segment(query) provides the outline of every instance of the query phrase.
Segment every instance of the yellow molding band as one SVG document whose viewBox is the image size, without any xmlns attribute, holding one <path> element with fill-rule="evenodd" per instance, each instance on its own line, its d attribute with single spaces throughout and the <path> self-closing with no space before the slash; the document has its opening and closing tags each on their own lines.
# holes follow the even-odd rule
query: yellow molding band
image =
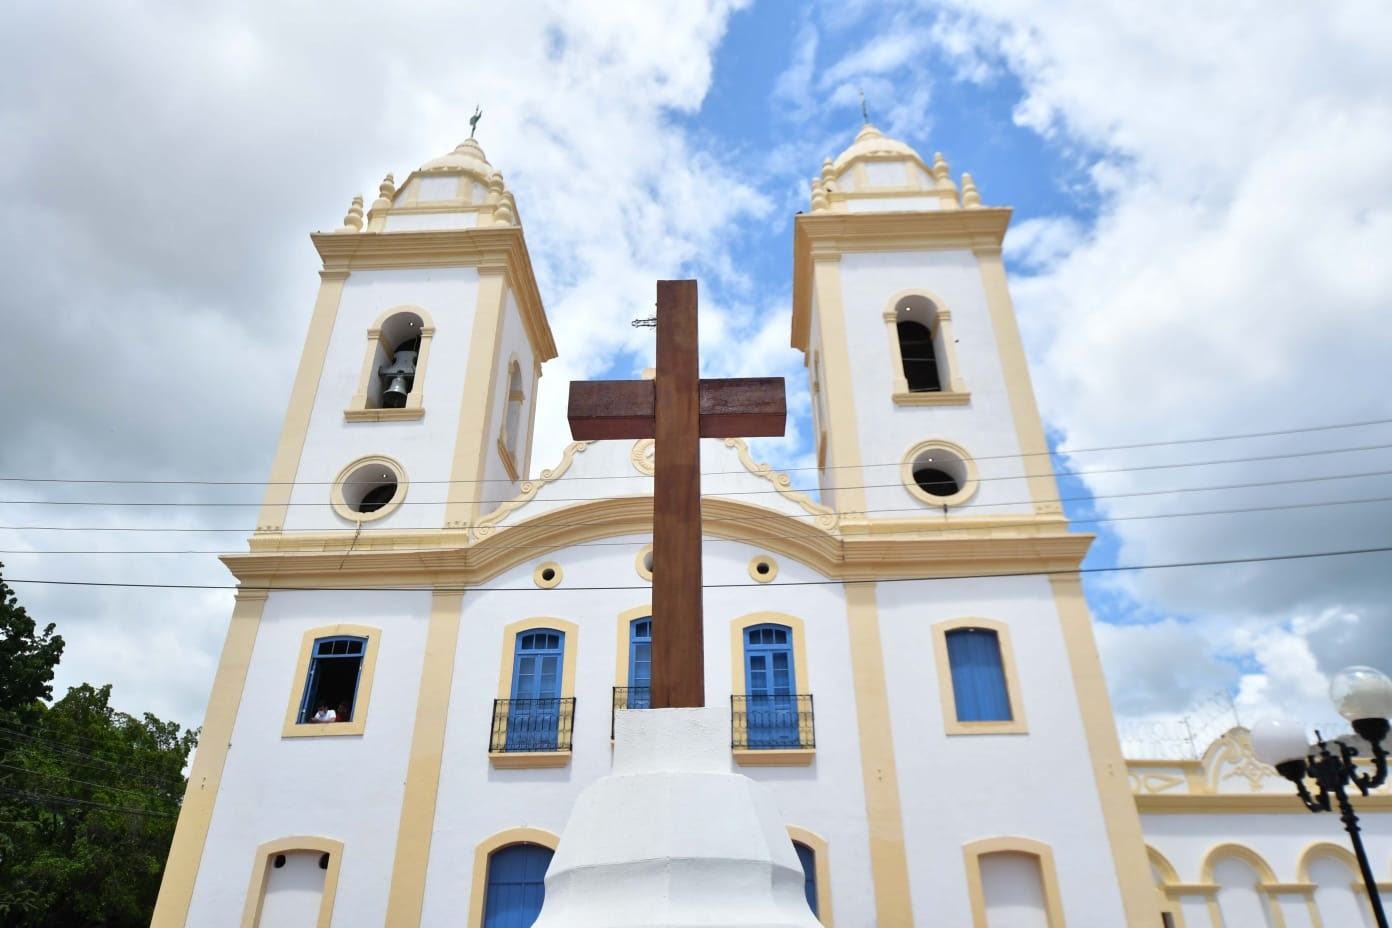
<svg viewBox="0 0 1392 928">
<path fill-rule="evenodd" d="M 980 863 L 982 857 L 998 853 L 1018 854 L 1034 858 L 1037 863 L 1045 906 L 1048 928 L 1065 928 L 1064 914 L 1058 886 L 1056 870 L 1051 849 L 1047 844 L 1017 836 L 1000 836 L 971 842 L 963 846 L 968 893 L 973 919 L 973 928 L 990 928 L 987 921 L 986 902 L 981 878 Z M 1141 924 L 1132 922 L 1134 928 L 1141 928 Z M 1158 917 L 1153 924 L 1160 923 Z"/>
<path fill-rule="evenodd" d="M 487 498 L 482 481 L 486 472 L 485 435 L 491 435 L 492 408 L 497 374 L 494 358 L 498 349 L 505 317 L 507 289 L 502 272 L 480 270 L 473 328 L 463 384 L 445 516 L 445 526 L 460 529 L 479 519 L 479 500 Z"/>
<path fill-rule="evenodd" d="M 845 589 L 850 651 L 869 841 L 869 849 L 877 924 L 885 926 L 906 926 L 914 924 L 896 765 L 874 584 L 855 585 Z"/>
<path fill-rule="evenodd" d="M 190 903 L 214 808 L 261 618 L 268 596 L 265 592 L 238 591 L 194 757 L 151 924 L 153 928 L 182 928 L 187 920 Z"/>
<path fill-rule="evenodd" d="M 816 755 L 816 748 L 782 749 L 735 749 L 731 750 L 736 765 L 754 767 L 769 767 L 773 766 L 794 767 L 809 766 Z"/>
<path fill-rule="evenodd" d="M 343 847 L 342 841 L 322 836 L 294 836 L 274 840 L 258 846 L 241 924 L 242 928 L 257 928 L 263 909 L 269 868 L 273 857 L 278 854 L 305 851 L 330 854 L 321 894 L 321 903 L 315 924 L 316 928 L 330 928 L 340 870 Z"/>
<path fill-rule="evenodd" d="M 348 274 L 346 270 L 321 271 L 321 285 L 316 299 L 304 348 L 293 385 L 287 411 L 257 522 L 257 531 L 279 531 L 284 523 L 325 363 L 329 344 Z"/>
<path fill-rule="evenodd" d="M 867 482 L 862 469 L 860 442 L 853 387 L 855 379 L 847 341 L 847 327 L 842 296 L 839 259 L 829 258 L 814 262 L 810 270 L 814 278 L 812 284 L 819 298 L 820 322 L 826 376 L 829 382 L 844 385 L 841 389 L 826 392 L 830 454 L 836 466 L 832 487 L 832 507 L 839 512 L 863 514 L 866 509 L 864 486 Z"/>
<path fill-rule="evenodd" d="M 998 249 L 978 252 L 977 256 L 1005 384 L 1022 457 L 1022 464 L 1034 503 L 1034 511 L 1039 514 L 1054 515 L 1063 513 L 1057 483 L 1053 475 L 1048 446 L 1029 374 L 1028 364 L 1008 289 L 1003 261 Z"/>
<path fill-rule="evenodd" d="M 1049 577 L 1076 691 L 1078 708 L 1095 777 L 1100 806 L 1116 870 L 1115 876 L 1128 925 L 1139 926 L 1160 923 L 1158 902 L 1145 849 L 1139 815 L 1129 787 L 1129 775 L 1120 747 L 1106 685 L 1079 574 Z"/>
<path fill-rule="evenodd" d="M 1295 814 L 1309 816 L 1309 812 L 1300 801 L 1292 787 L 1290 793 L 1250 794 L 1146 794 L 1133 796 L 1137 811 L 1148 814 Z M 1358 809 L 1373 812 L 1392 812 L 1392 793 L 1358 798 Z"/>
<path fill-rule="evenodd" d="M 415 926 L 420 924 L 437 802 L 450 694 L 463 598 L 463 593 L 435 591 L 432 598 L 407 775 L 403 795 L 387 908 L 386 925 Z"/>
</svg>

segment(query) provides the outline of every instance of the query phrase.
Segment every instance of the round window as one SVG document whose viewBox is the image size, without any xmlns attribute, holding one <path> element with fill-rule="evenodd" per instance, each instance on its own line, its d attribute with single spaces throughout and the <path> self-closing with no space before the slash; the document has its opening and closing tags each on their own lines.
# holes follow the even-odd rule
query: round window
<svg viewBox="0 0 1392 928">
<path fill-rule="evenodd" d="M 937 506 L 948 506 L 962 504 L 974 494 L 978 483 L 975 465 L 964 449 L 954 444 L 938 440 L 919 442 L 909 450 L 903 461 L 901 473 L 904 484 L 911 494 L 922 501 Z"/>
<path fill-rule="evenodd" d="M 371 521 L 385 517 L 401 505 L 406 491 L 406 480 L 399 464 L 387 457 L 375 456 L 354 461 L 340 473 L 333 486 L 332 501 L 335 511 L 342 517 L 353 522 Z"/>
</svg>

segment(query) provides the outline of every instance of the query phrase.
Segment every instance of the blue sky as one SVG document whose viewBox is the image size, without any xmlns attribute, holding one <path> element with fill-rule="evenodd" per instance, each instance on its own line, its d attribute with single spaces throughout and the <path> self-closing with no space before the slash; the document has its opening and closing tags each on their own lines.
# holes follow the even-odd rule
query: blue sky
<svg viewBox="0 0 1392 928">
<path fill-rule="evenodd" d="M 399 3 L 388 17 L 366 0 L 337 3 L 331 14 L 265 1 L 226 10 L 199 8 L 13 5 L 1 14 L 0 161 L 5 273 L 0 305 L 20 399 L 0 409 L 0 476 L 44 476 L 60 483 L 9 485 L 8 525 L 101 526 L 105 531 L 0 531 L 6 577 L 155 587 L 17 585 L 21 598 L 70 640 L 58 684 L 113 681 L 116 704 L 196 723 L 231 607 L 228 592 L 159 590 L 168 580 L 224 585 L 228 574 L 205 552 L 240 548 L 255 512 L 206 505 L 260 496 L 317 282 L 306 232 L 338 226 L 351 197 L 454 147 L 481 103 L 480 141 L 515 193 L 561 355 L 543 377 L 535 467 L 547 467 L 564 443 L 563 383 L 578 377 L 629 376 L 651 361 L 651 333 L 630 328 L 660 277 L 700 277 L 706 372 L 784 374 L 794 412 L 806 410 L 805 373 L 788 340 L 791 215 L 807 206 L 808 180 L 856 134 L 861 89 L 878 128 L 973 175 L 986 203 L 1015 208 L 1006 257 L 1036 391 L 1052 440 L 1066 450 L 1146 446 L 1066 455 L 1086 475 L 1061 481 L 1071 516 L 1105 518 L 1087 565 L 1154 564 L 1387 546 L 1392 515 L 1392 489 L 1384 463 L 1392 437 L 1384 360 L 1391 355 L 1392 229 L 1392 61 L 1385 53 L 1392 17 L 1385 4 L 1139 6 L 1119 0 L 791 3 Z M 1327 674 L 1356 659 L 1392 667 L 1392 594 L 1386 554 L 1093 575 L 1087 581 L 1114 701 L 1123 719 L 1173 719 L 1214 691 L 1229 692 L 1246 718 L 1277 712 L 1320 718 Z M 160 491 L 164 509 L 55 505 L 59 500 L 150 500 L 152 491 L 117 483 L 96 491 L 60 481 L 92 478 L 246 480 L 250 490 L 191 485 Z M 807 467 L 807 423 L 796 419 L 787 442 L 759 446 L 776 466 Z M 1192 445 L 1171 441 L 1267 431 L 1286 435 Z M 1260 510 L 1175 519 L 1184 508 Z"/>
</svg>

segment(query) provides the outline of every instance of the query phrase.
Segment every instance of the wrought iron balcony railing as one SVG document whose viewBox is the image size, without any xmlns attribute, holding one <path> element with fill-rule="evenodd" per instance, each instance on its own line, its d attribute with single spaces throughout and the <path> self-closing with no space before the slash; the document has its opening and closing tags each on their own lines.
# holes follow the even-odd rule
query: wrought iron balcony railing
<svg viewBox="0 0 1392 928">
<path fill-rule="evenodd" d="M 736 749 L 794 749 L 815 747 L 813 699 L 812 694 L 731 696 L 732 720 L 732 747 Z"/>
<path fill-rule="evenodd" d="M 574 697 L 546 699 L 495 699 L 494 703 L 489 746 L 490 752 L 555 752 L 571 750 L 572 746 L 575 701 Z"/>
<path fill-rule="evenodd" d="M 651 707 L 651 687 L 613 687 L 613 698 L 611 712 L 611 741 L 614 737 L 614 718 L 617 711 L 623 709 L 646 709 Z"/>
</svg>

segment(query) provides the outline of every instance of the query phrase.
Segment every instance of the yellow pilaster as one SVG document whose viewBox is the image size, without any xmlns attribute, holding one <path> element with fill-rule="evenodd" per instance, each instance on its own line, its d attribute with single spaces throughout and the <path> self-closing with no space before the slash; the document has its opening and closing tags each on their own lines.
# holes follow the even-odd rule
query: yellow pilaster
<svg viewBox="0 0 1392 928">
<path fill-rule="evenodd" d="M 491 489 L 482 483 L 485 472 L 486 457 L 492 442 L 485 440 L 494 434 L 491 419 L 497 382 L 496 356 L 503 326 L 506 291 L 504 268 L 498 267 L 480 268 L 477 302 L 459 416 L 445 518 L 445 528 L 462 528 L 476 521 L 480 514 L 480 501 L 501 490 L 501 484 Z"/>
</svg>

